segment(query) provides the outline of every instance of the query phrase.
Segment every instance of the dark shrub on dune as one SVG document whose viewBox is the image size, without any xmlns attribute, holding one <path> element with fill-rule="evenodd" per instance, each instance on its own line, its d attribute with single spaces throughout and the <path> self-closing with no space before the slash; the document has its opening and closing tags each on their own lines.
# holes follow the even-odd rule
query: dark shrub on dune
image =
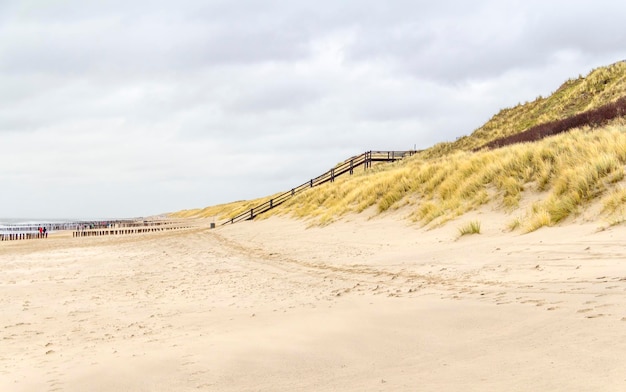
<svg viewBox="0 0 626 392">
<path fill-rule="evenodd" d="M 626 115 L 626 96 L 615 101 L 592 110 L 586 111 L 573 116 L 539 125 L 530 128 L 522 132 L 492 141 L 475 150 L 498 148 L 516 143 L 531 142 L 587 125 L 593 128 L 604 125 L 616 118 Z"/>
</svg>

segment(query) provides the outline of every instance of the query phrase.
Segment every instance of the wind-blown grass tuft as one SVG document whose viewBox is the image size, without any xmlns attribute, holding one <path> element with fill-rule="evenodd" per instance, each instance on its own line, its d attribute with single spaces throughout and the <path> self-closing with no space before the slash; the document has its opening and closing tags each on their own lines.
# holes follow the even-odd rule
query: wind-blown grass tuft
<svg viewBox="0 0 626 392">
<path fill-rule="evenodd" d="M 481 230 L 481 223 L 478 221 L 471 221 L 464 225 L 458 228 L 458 229 L 460 236 L 475 234 L 480 234 Z"/>
</svg>

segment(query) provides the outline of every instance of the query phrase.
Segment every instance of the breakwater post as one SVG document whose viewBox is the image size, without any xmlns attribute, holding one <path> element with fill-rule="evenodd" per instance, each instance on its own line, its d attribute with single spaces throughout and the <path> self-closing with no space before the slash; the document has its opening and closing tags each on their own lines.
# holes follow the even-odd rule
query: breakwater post
<svg viewBox="0 0 626 392">
<path fill-rule="evenodd" d="M 165 231 L 185 229 L 189 228 L 192 226 L 170 223 L 172 224 L 167 224 L 147 226 L 116 227 L 108 228 L 86 229 L 73 231 L 72 236 L 76 238 L 81 237 L 108 236 L 113 235 L 125 235 L 134 234 L 151 233 Z"/>
<path fill-rule="evenodd" d="M 96 221 L 81 221 L 57 223 L 33 224 L 13 224 L 0 226 L 0 241 L 9 241 L 48 238 L 48 233 L 72 230 L 72 237 L 88 237 L 102 235 L 118 235 L 144 233 L 178 229 L 189 228 L 189 225 L 178 222 L 163 220 L 141 220 L 134 219 L 130 220 Z M 39 231 L 40 228 L 45 228 L 45 234 Z"/>
</svg>

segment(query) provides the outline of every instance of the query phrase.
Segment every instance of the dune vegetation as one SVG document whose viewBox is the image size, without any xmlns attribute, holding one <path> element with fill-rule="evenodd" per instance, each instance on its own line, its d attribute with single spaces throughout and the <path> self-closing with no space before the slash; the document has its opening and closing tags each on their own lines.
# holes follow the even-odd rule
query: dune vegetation
<svg viewBox="0 0 626 392">
<path fill-rule="evenodd" d="M 273 195 L 262 198 L 249 200 L 234 201 L 234 202 L 201 208 L 184 210 L 169 214 L 170 216 L 180 218 L 214 218 L 218 220 L 223 220 L 240 214 L 251 209 L 258 205 L 270 200 L 273 196 Z"/>
<path fill-rule="evenodd" d="M 600 206 L 598 214 L 614 225 L 624 221 L 626 146 L 626 121 L 619 111 L 603 122 L 595 122 L 531 142 L 517 143 L 489 149 L 484 146 L 531 129 L 555 128 L 555 124 L 578 124 L 583 112 L 606 113 L 602 107 L 626 96 L 626 63 L 621 62 L 591 72 L 588 76 L 567 81 L 551 96 L 501 111 L 475 132 L 452 143 L 441 143 L 409 158 L 390 164 L 379 164 L 366 171 L 361 170 L 300 194 L 261 216 L 284 215 L 311 220 L 311 224 L 329 224 L 347 214 L 373 210 L 377 213 L 401 209 L 407 218 L 422 226 L 436 227 L 489 203 L 512 217 L 502 227 L 526 232 L 557 224 L 578 215 L 590 206 Z M 227 219 L 266 201 L 268 198 L 235 203 L 176 213 L 179 217 L 212 217 Z M 480 222 L 473 226 L 463 227 L 462 234 L 480 233 Z"/>
<path fill-rule="evenodd" d="M 460 236 L 476 234 L 480 234 L 481 230 L 481 225 L 480 221 L 478 221 L 474 220 L 458 228 L 459 234 Z"/>
<path fill-rule="evenodd" d="M 313 218 L 321 224 L 327 224 L 348 213 L 358 213 L 374 206 L 379 214 L 390 209 L 407 208 L 408 216 L 414 221 L 423 225 L 437 226 L 488 203 L 493 203 L 504 211 L 518 212 L 522 198 L 531 193 L 544 195 L 526 211 L 519 211 L 521 215 L 502 225 L 529 231 L 558 223 L 581 212 L 590 202 L 601 196 L 605 197 L 603 211 L 610 216 L 622 215 L 621 204 L 626 197 L 622 184 L 626 159 L 626 123 L 621 121 L 601 129 L 582 128 L 537 142 L 518 144 L 498 149 L 474 153 L 461 151 L 445 158 L 425 160 L 415 157 L 390 165 L 380 165 L 376 170 L 345 178 L 332 184 L 326 184 L 288 201 L 285 205 L 266 214 L 289 214 L 299 218 Z"/>
<path fill-rule="evenodd" d="M 435 157 L 452 151 L 476 149 L 498 139 L 519 133 L 537 125 L 567 118 L 582 112 L 595 109 L 626 96 L 626 62 L 621 61 L 611 65 L 593 70 L 585 77 L 580 76 L 574 79 L 569 79 L 547 98 L 539 96 L 534 101 L 521 103 L 512 108 L 503 109 L 470 135 L 451 142 L 439 143 L 428 150 L 427 156 Z"/>
</svg>

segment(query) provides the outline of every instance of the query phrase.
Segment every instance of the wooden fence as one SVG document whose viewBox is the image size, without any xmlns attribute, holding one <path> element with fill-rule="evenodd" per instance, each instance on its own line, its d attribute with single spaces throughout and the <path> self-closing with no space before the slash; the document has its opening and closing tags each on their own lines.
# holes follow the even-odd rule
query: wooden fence
<svg viewBox="0 0 626 392">
<path fill-rule="evenodd" d="M 185 229 L 189 228 L 192 226 L 169 225 L 165 225 L 161 226 L 134 227 L 126 228 L 118 228 L 96 229 L 92 229 L 73 231 L 73 237 L 87 237 L 111 235 L 122 235 L 146 233 Z"/>
<path fill-rule="evenodd" d="M 312 179 L 301 185 L 281 194 L 274 198 L 232 218 L 223 223 L 222 225 L 235 223 L 240 221 L 253 219 L 260 214 L 265 212 L 283 203 L 298 194 L 312 187 L 321 185 L 328 182 L 333 182 L 338 177 L 344 174 L 348 174 L 352 175 L 357 167 L 363 166 L 365 170 L 371 168 L 374 162 L 393 162 L 415 154 L 417 150 L 411 150 L 407 151 L 369 151 L 357 156 L 351 158 L 343 162 L 319 176 Z"/>
<path fill-rule="evenodd" d="M 72 230 L 72 237 L 88 237 L 104 235 L 122 235 L 144 233 L 189 228 L 189 226 L 166 220 L 134 220 L 96 221 L 85 221 L 54 223 L 47 223 L 38 225 L 32 224 L 21 224 L 5 225 L 0 228 L 0 241 L 7 241 L 48 238 L 48 233 Z M 46 233 L 42 235 L 39 231 L 40 227 L 46 227 Z"/>
<path fill-rule="evenodd" d="M 0 241 L 23 240 L 30 239 L 47 238 L 47 234 L 41 234 L 38 232 L 21 232 L 19 233 L 0 233 Z"/>
</svg>

